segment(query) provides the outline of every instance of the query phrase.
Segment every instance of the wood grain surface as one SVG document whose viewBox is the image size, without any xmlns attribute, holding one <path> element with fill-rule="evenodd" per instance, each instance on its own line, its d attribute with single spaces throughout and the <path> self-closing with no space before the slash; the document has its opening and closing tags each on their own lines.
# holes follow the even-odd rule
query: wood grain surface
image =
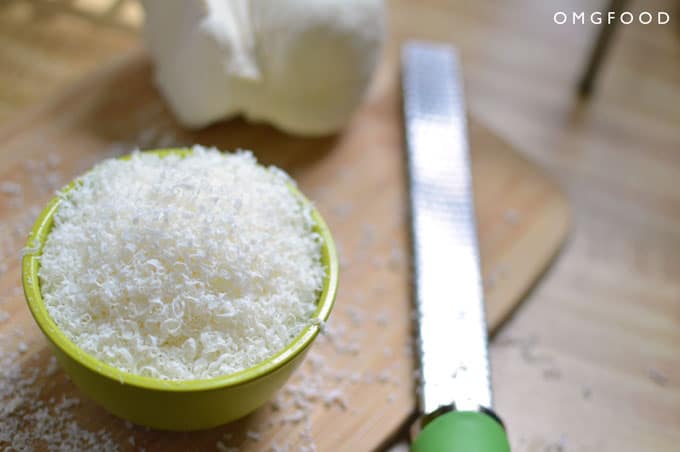
<svg viewBox="0 0 680 452">
<path fill-rule="evenodd" d="M 680 440 L 680 363 L 680 305 L 678 211 L 677 181 L 680 177 L 680 44 L 676 17 L 680 14 L 676 0 L 629 2 L 631 10 L 670 11 L 671 23 L 667 26 L 620 26 L 603 68 L 596 95 L 588 102 L 579 102 L 573 93 L 597 30 L 596 24 L 556 26 L 551 19 L 555 11 L 593 11 L 605 7 L 606 1 L 574 0 L 461 1 L 455 0 L 388 0 L 392 45 L 410 36 L 456 43 L 463 55 L 467 99 L 473 115 L 530 157 L 549 169 L 567 190 L 574 215 L 572 235 L 556 264 L 490 343 L 496 404 L 506 423 L 514 451 L 676 451 Z M 0 3 L 0 121 L 10 121 L 18 112 L 63 89 L 86 72 L 137 45 L 136 35 L 113 23 L 124 19 L 94 20 L 65 11 L 102 0 L 52 1 L 6 0 Z M 11 294 L 17 280 L 2 278 L 0 291 Z M 353 430 L 363 433 L 382 421 L 366 425 L 356 422 Z M 384 391 L 370 397 L 375 404 L 383 403 Z M 139 15 L 133 11 L 131 24 L 139 23 Z M 26 319 L 17 327 L 30 328 L 31 322 Z M 82 418 L 97 409 L 88 406 Z M 216 434 L 200 444 L 210 445 Z M 321 430 L 333 432 L 331 424 Z"/>
</svg>

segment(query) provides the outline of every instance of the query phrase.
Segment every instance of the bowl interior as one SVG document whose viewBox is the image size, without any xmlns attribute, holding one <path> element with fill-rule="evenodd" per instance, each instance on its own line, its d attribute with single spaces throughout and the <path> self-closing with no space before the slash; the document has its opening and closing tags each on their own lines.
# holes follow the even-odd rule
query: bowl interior
<svg viewBox="0 0 680 452">
<path fill-rule="evenodd" d="M 208 379 L 186 380 L 165 380 L 128 373 L 101 361 L 81 349 L 62 332 L 50 316 L 43 302 L 38 274 L 39 260 L 43 245 L 52 227 L 54 216 L 61 202 L 57 195 L 53 198 L 39 216 L 29 236 L 22 261 L 22 278 L 25 294 L 29 308 L 39 327 L 51 342 L 80 364 L 105 377 L 130 385 L 148 389 L 168 391 L 199 391 L 243 384 L 256 379 L 281 367 L 305 350 L 319 332 L 322 324 L 327 320 L 334 303 L 338 281 L 338 261 L 335 246 L 330 232 L 323 218 L 298 189 L 291 185 L 290 189 L 302 202 L 310 206 L 315 224 L 314 230 L 322 237 L 322 262 L 326 270 L 323 288 L 317 302 L 317 308 L 312 317 L 313 322 L 302 330 L 285 348 L 275 355 L 250 368 L 235 373 Z M 188 155 L 191 149 L 166 149 L 144 152 L 152 152 L 162 156 L 171 154 Z M 77 179 L 66 187 L 65 191 L 72 189 L 77 184 Z"/>
</svg>

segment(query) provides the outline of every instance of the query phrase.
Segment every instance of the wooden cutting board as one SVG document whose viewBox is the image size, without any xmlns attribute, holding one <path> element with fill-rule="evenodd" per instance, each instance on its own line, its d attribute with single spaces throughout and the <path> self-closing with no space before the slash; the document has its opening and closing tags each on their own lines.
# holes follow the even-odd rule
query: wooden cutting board
<svg viewBox="0 0 680 452">
<path fill-rule="evenodd" d="M 302 368 L 274 401 L 241 421 L 211 431 L 183 434 L 156 432 L 123 423 L 85 399 L 69 412 L 82 428 L 93 431 L 103 428 L 122 449 L 173 450 L 209 450 L 217 445 L 262 451 L 274 444 L 296 450 L 314 443 L 318 450 L 370 450 L 381 446 L 415 411 L 414 361 L 411 352 L 411 318 L 407 210 L 399 76 L 395 50 L 389 51 L 366 102 L 342 134 L 312 140 L 283 134 L 269 127 L 233 120 L 193 133 L 178 127 L 152 83 L 151 67 L 144 53 L 134 53 L 71 87 L 68 91 L 0 129 L 0 245 L 0 286 L 0 310 L 10 315 L 0 325 L 7 349 L 18 349 L 14 362 L 20 362 L 24 373 L 39 372 L 34 384 L 41 387 L 40 400 L 80 395 L 60 371 L 49 369 L 50 352 L 26 308 L 19 285 L 19 253 L 34 218 L 55 189 L 104 158 L 120 155 L 135 147 L 150 148 L 194 144 L 213 145 L 225 150 L 252 149 L 262 163 L 279 165 L 292 175 L 325 216 L 340 247 L 342 271 L 339 295 L 327 335 L 318 340 Z M 473 119 L 469 118 L 476 200 L 489 325 L 495 331 L 545 269 L 566 237 L 570 214 L 565 198 L 550 177 Z M 455 294 L 456 274 L 451 274 L 451 294 Z M 28 422 L 23 429 L 36 428 Z"/>
</svg>

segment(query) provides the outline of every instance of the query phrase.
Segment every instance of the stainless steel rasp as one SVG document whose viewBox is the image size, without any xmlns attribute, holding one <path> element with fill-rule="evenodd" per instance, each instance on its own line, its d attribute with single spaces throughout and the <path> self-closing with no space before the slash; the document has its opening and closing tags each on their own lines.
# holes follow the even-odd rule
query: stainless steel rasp
<svg viewBox="0 0 680 452">
<path fill-rule="evenodd" d="M 482 285 L 478 251 L 469 151 L 461 73 L 458 56 L 452 47 L 420 42 L 409 42 L 402 49 L 402 77 L 411 210 L 415 297 L 418 322 L 418 350 L 420 357 L 420 406 L 423 413 L 424 427 L 413 444 L 413 451 L 497 452 L 510 451 L 504 429 L 499 419 L 493 414 Z"/>
</svg>

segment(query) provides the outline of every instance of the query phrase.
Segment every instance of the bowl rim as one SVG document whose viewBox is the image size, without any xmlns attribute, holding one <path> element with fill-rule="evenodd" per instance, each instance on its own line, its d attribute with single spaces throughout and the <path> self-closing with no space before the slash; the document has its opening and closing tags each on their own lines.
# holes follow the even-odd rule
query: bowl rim
<svg viewBox="0 0 680 452">
<path fill-rule="evenodd" d="M 281 351 L 254 366 L 234 373 L 206 379 L 182 380 L 167 380 L 139 375 L 124 371 L 103 362 L 83 350 L 61 331 L 49 314 L 42 298 L 38 274 L 39 261 L 45 241 L 52 227 L 55 214 L 61 202 L 60 195 L 71 190 L 82 176 L 78 176 L 49 201 L 38 217 L 29 235 L 22 259 L 22 280 L 25 297 L 30 311 L 39 327 L 51 343 L 80 365 L 101 376 L 119 383 L 149 390 L 177 392 L 192 392 L 219 389 L 247 384 L 278 370 L 304 352 L 321 330 L 333 307 L 337 291 L 339 272 L 339 264 L 335 245 L 330 230 L 321 215 L 314 206 L 299 190 L 294 184 L 290 184 L 290 189 L 301 202 L 310 207 L 315 226 L 314 231 L 322 237 L 322 262 L 326 269 L 323 288 L 317 301 L 317 308 L 311 318 L 312 322 L 307 326 Z M 119 158 L 128 160 L 136 153 L 152 153 L 164 157 L 170 155 L 186 156 L 192 152 L 192 148 L 170 148 L 152 150 L 136 151 Z"/>
</svg>

